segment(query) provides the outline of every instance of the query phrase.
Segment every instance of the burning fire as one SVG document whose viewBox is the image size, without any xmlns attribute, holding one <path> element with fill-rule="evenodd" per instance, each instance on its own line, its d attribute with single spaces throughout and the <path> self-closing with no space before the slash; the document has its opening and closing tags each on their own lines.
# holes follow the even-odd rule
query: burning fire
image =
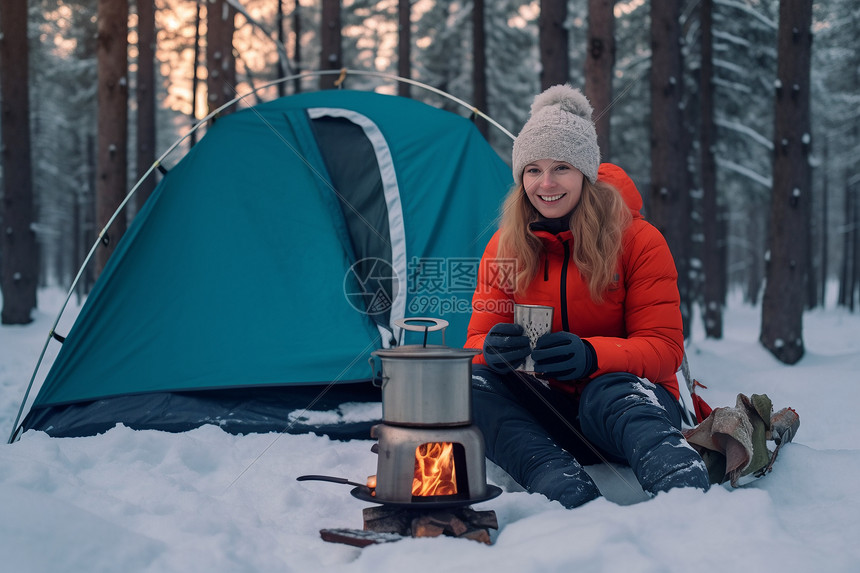
<svg viewBox="0 0 860 573">
<path fill-rule="evenodd" d="M 453 495 L 457 494 L 456 478 L 453 443 L 447 442 L 435 442 L 422 444 L 416 448 L 416 457 L 412 490 L 412 496 L 424 496 Z"/>
</svg>

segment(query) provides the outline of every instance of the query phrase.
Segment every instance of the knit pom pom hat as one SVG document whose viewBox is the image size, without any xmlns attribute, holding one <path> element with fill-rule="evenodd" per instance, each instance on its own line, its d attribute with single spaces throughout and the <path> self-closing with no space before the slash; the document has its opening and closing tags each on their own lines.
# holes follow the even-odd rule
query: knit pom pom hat
<svg viewBox="0 0 860 573">
<path fill-rule="evenodd" d="M 522 176 L 525 166 L 532 162 L 542 159 L 550 159 L 567 162 L 582 172 L 587 179 L 593 183 L 597 180 L 597 174 L 600 161 L 600 155 L 595 127 L 591 119 L 593 108 L 581 91 L 566 84 L 553 86 L 536 96 L 531 106 L 530 117 L 515 140 L 513 146 L 512 160 L 513 178 L 518 185 L 522 183 Z"/>
</svg>

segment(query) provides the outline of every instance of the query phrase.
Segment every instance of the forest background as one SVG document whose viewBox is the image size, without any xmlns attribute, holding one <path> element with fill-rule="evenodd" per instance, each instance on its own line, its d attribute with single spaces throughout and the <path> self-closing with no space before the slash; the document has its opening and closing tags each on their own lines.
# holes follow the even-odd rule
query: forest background
<svg viewBox="0 0 860 573">
<path fill-rule="evenodd" d="M 857 170 L 860 105 L 859 5 L 851 0 L 587 0 L 471 0 L 205 0 L 111 1 L 3 0 L 0 15 L 0 130 L 3 160 L 0 175 L 0 279 L 4 324 L 29 323 L 38 287 L 73 284 L 83 297 L 124 231 L 157 182 L 156 158 L 202 119 L 296 92 L 343 87 L 403 95 L 467 116 L 470 110 L 417 85 L 389 79 L 397 75 L 448 93 L 474 106 L 476 124 L 504 160 L 509 161 L 511 138 L 485 121 L 483 113 L 514 134 L 527 118 L 531 99 L 545 86 L 566 82 L 582 87 L 594 105 L 602 157 L 625 168 L 643 193 L 646 216 L 664 233 L 676 259 L 687 332 L 698 308 L 708 337 L 722 337 L 722 311 L 729 288 L 741 289 L 748 303 L 762 306 L 761 343 L 783 362 L 794 363 L 803 356 L 802 313 L 823 303 L 828 280 L 839 281 L 837 304 L 853 312 L 860 299 L 860 175 Z M 122 201 L 140 180 L 133 202 L 100 234 Z M 183 152 L 205 133 L 205 123 L 182 143 Z M 77 275 L 98 237 L 95 260 Z M 174 152 L 159 167 L 169 169 L 183 154 Z M 377 74 L 350 73 L 336 86 L 341 68 Z M 221 107 L 242 94 L 235 107 Z"/>
</svg>

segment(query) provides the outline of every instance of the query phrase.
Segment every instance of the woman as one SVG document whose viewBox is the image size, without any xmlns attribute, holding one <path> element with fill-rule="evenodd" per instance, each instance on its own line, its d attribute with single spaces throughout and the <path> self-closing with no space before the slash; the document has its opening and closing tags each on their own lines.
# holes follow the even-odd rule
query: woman
<svg viewBox="0 0 860 573">
<path fill-rule="evenodd" d="M 514 142 L 512 162 L 515 185 L 504 202 L 500 227 L 487 246 L 481 262 L 466 346 L 484 349 L 473 366 L 474 416 L 486 440 L 487 455 L 528 491 L 540 493 L 573 508 L 601 495 L 582 465 L 604 460 L 629 465 L 645 491 L 653 494 L 676 487 L 709 488 L 706 466 L 680 433 L 681 418 L 676 373 L 684 353 L 676 268 L 663 236 L 640 216 L 641 198 L 632 181 L 618 166 L 601 164 L 590 104 L 580 91 L 566 86 L 553 86 L 535 98 L 530 118 Z M 551 332 L 540 337 L 532 350 L 520 326 L 512 323 L 514 303 L 548 305 L 554 308 Z M 530 353 L 534 361 L 534 376 L 515 371 Z"/>
</svg>

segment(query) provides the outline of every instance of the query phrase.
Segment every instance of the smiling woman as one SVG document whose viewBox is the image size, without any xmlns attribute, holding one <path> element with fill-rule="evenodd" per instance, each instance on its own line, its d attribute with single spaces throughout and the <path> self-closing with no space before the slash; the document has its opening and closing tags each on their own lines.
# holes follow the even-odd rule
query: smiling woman
<svg viewBox="0 0 860 573">
<path fill-rule="evenodd" d="M 677 487 L 709 488 L 703 459 L 683 441 L 676 374 L 684 352 L 676 273 L 671 253 L 661 234 L 640 216 L 641 199 L 631 179 L 617 166 L 601 163 L 591 105 L 579 90 L 560 84 L 535 97 L 530 118 L 514 142 L 512 161 L 515 184 L 505 200 L 499 229 L 487 246 L 481 262 L 466 347 L 484 349 L 476 358 L 473 373 L 474 420 L 486 439 L 486 455 L 528 491 L 540 493 L 569 507 L 580 506 L 601 494 L 582 465 L 605 461 L 629 464 L 644 490 L 652 494 Z M 551 331 L 531 342 L 511 310 L 488 311 L 490 301 L 497 310 L 522 305 L 542 305 L 553 309 Z M 516 271 L 503 276 L 493 272 L 500 261 L 515 261 Z M 529 356 L 534 363 L 526 373 L 518 369 Z"/>
</svg>

